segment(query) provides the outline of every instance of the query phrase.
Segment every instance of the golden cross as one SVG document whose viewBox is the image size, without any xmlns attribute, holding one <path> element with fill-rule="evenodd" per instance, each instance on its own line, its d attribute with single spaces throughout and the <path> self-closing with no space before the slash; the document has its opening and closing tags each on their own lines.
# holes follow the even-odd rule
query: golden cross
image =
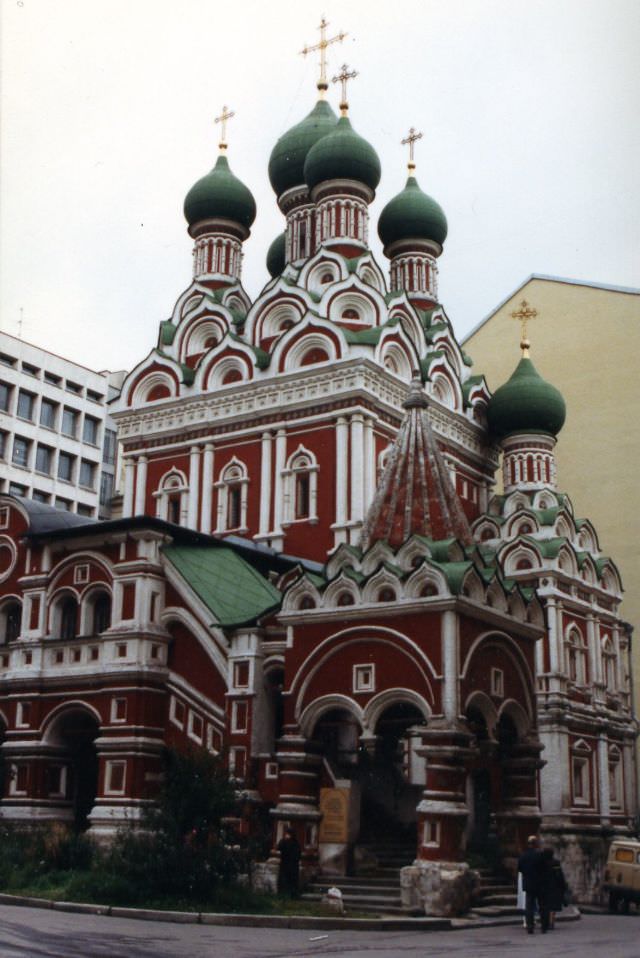
<svg viewBox="0 0 640 958">
<path fill-rule="evenodd" d="M 524 357 L 529 357 L 529 352 L 530 342 L 527 336 L 527 323 L 531 320 L 535 319 L 538 315 L 538 311 L 534 308 L 529 306 L 526 300 L 523 300 L 518 310 L 511 312 L 511 317 L 521 322 L 521 340 L 520 344 Z"/>
<path fill-rule="evenodd" d="M 213 118 L 216 124 L 221 123 L 221 139 L 219 145 L 221 151 L 225 151 L 227 146 L 226 139 L 226 125 L 228 120 L 235 116 L 235 112 L 230 110 L 226 105 L 224 105 L 220 116 Z"/>
<path fill-rule="evenodd" d="M 402 145 L 409 145 L 409 159 L 408 168 L 410 173 L 415 170 L 414 153 L 414 143 L 423 137 L 423 133 L 421 132 L 417 133 L 412 126 L 409 131 L 409 135 L 401 141 Z"/>
<path fill-rule="evenodd" d="M 348 108 L 347 95 L 346 97 L 347 87 L 347 83 L 349 79 L 359 76 L 356 70 L 349 72 L 347 64 L 343 64 L 340 73 L 332 78 L 333 83 L 341 82 L 342 86 L 342 90 L 340 108 L 343 115 L 346 115 Z"/>
<path fill-rule="evenodd" d="M 320 50 L 320 78 L 317 84 L 321 96 L 323 96 L 328 87 L 326 76 L 327 57 L 326 56 L 326 48 L 330 45 L 336 42 L 341 42 L 348 34 L 342 31 L 332 38 L 327 39 L 326 34 L 326 30 L 328 23 L 323 14 L 319 28 L 322 39 L 316 44 L 310 46 L 306 45 L 301 52 L 301 55 L 305 56 L 317 50 Z"/>
</svg>

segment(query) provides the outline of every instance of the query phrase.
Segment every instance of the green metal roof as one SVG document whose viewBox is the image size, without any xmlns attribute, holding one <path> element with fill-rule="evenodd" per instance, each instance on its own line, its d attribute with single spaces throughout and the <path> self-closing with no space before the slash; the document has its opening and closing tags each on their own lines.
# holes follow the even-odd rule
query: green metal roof
<svg viewBox="0 0 640 958">
<path fill-rule="evenodd" d="M 446 217 L 441 207 L 436 201 L 421 190 L 414 176 L 409 176 L 403 190 L 385 205 L 378 222 L 378 234 L 385 248 L 398 240 L 412 240 L 431 239 L 442 245 L 446 238 L 448 229 Z"/>
<path fill-rule="evenodd" d="M 164 547 L 163 554 L 189 586 L 207 606 L 218 624 L 224 627 L 238 626 L 250 623 L 261 615 L 278 607 L 281 599 L 280 592 L 232 549 L 225 546 L 171 546 Z"/>
</svg>

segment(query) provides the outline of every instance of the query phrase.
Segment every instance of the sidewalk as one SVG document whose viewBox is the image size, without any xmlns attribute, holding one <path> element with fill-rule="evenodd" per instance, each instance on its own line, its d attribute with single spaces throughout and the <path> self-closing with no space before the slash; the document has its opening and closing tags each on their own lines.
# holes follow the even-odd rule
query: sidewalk
<svg viewBox="0 0 640 958">
<path fill-rule="evenodd" d="M 227 926 L 333 930 L 337 929 L 395 931 L 434 931 L 482 928 L 503 925 L 518 925 L 522 923 L 522 916 L 505 916 L 454 918 L 408 918 L 388 917 L 354 918 L 335 916 L 294 916 L 223 914 L 200 912 L 179 912 L 97 905 L 84 903 L 57 901 L 0 893 L 0 905 L 22 906 L 149 921 Z M 581 914 L 576 906 L 568 906 L 555 920 L 561 922 L 580 920 Z"/>
</svg>

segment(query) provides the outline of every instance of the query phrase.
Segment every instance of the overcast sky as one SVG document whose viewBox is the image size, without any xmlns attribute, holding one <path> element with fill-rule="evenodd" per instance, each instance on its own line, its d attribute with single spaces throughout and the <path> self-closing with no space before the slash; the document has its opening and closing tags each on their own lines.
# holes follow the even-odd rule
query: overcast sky
<svg viewBox="0 0 640 958">
<path fill-rule="evenodd" d="M 304 44 L 316 42 L 321 13 L 325 12 L 332 31 L 348 30 L 348 39 L 331 48 L 330 75 L 345 61 L 360 74 L 349 90 L 352 124 L 381 155 L 382 179 L 371 212 L 372 247 L 383 264 L 375 226 L 382 207 L 405 184 L 406 154 L 399 142 L 412 124 L 425 134 L 417 147 L 418 182 L 444 206 L 450 231 L 440 263 L 440 296 L 459 336 L 464 335 L 533 271 L 624 286 L 640 286 L 639 112 L 640 2 L 631 0 L 352 0 L 348 3 L 264 0 L 0 0 L 2 34 L 1 115 L 1 328 L 15 335 L 23 308 L 23 338 L 97 369 L 133 367 L 156 344 L 157 328 L 191 278 L 191 248 L 181 208 L 186 191 L 215 163 L 218 131 L 212 120 L 225 103 L 237 112 L 228 130 L 230 164 L 255 195 L 259 213 L 245 251 L 243 280 L 250 297 L 255 297 L 267 280 L 265 249 L 284 225 L 267 178 L 268 157 L 277 138 L 313 108 L 318 61 L 298 55 Z M 333 87 L 329 96 L 336 109 L 340 93 Z"/>
</svg>

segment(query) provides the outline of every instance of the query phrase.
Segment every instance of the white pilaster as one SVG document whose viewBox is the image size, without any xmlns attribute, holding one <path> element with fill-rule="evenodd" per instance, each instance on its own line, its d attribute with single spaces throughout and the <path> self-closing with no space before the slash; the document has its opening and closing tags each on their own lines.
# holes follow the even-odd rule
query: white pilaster
<svg viewBox="0 0 640 958">
<path fill-rule="evenodd" d="M 286 463 L 286 434 L 284 429 L 279 429 L 276 434 L 275 453 L 275 473 L 274 496 L 274 532 L 279 535 L 282 535 L 283 509 L 284 501 L 283 474 Z"/>
<path fill-rule="evenodd" d="M 194 529 L 198 529 L 198 516 L 200 481 L 200 448 L 197 446 L 192 446 L 190 450 L 189 491 L 187 522 L 188 527 Z"/>
<path fill-rule="evenodd" d="M 269 432 L 262 433 L 261 450 L 261 468 L 260 493 L 259 536 L 265 536 L 268 534 L 270 528 L 271 484 L 272 460 L 272 438 Z"/>
<path fill-rule="evenodd" d="M 601 823 L 603 825 L 608 824 L 610 817 L 610 800 L 609 777 L 608 745 L 605 733 L 600 733 L 598 740 L 598 787 Z"/>
<path fill-rule="evenodd" d="M 459 713 L 459 707 L 458 662 L 459 658 L 458 647 L 459 642 L 458 627 L 458 618 L 455 612 L 451 610 L 447 610 L 442 613 L 441 626 L 442 657 L 443 667 L 443 690 L 442 694 L 443 706 L 443 714 L 448 721 L 454 721 L 458 719 Z"/>
<path fill-rule="evenodd" d="M 352 523 L 363 521 L 363 465 L 364 441 L 363 418 L 361 414 L 357 413 L 351 417 L 350 432 L 350 448 L 351 457 L 350 461 L 351 471 L 351 513 L 350 518 Z"/>
<path fill-rule="evenodd" d="M 212 528 L 212 503 L 213 489 L 214 447 L 212 443 L 208 443 L 204 446 L 201 506 L 200 531 L 209 534 Z"/>
<path fill-rule="evenodd" d="M 148 458 L 144 455 L 140 455 L 137 460 L 137 466 L 135 480 L 135 496 L 134 515 L 141 515 L 145 514 L 145 501 L 147 474 L 147 468 Z"/>
<path fill-rule="evenodd" d="M 364 490 L 365 494 L 364 501 L 364 513 L 366 514 L 372 503 L 375 493 L 375 449 L 373 429 L 373 419 L 367 418 L 364 423 Z"/>
<path fill-rule="evenodd" d="M 135 464 L 133 458 L 127 456 L 124 461 L 124 479 L 123 502 L 123 517 L 128 518 L 133 515 L 134 495 L 134 484 Z"/>
</svg>

